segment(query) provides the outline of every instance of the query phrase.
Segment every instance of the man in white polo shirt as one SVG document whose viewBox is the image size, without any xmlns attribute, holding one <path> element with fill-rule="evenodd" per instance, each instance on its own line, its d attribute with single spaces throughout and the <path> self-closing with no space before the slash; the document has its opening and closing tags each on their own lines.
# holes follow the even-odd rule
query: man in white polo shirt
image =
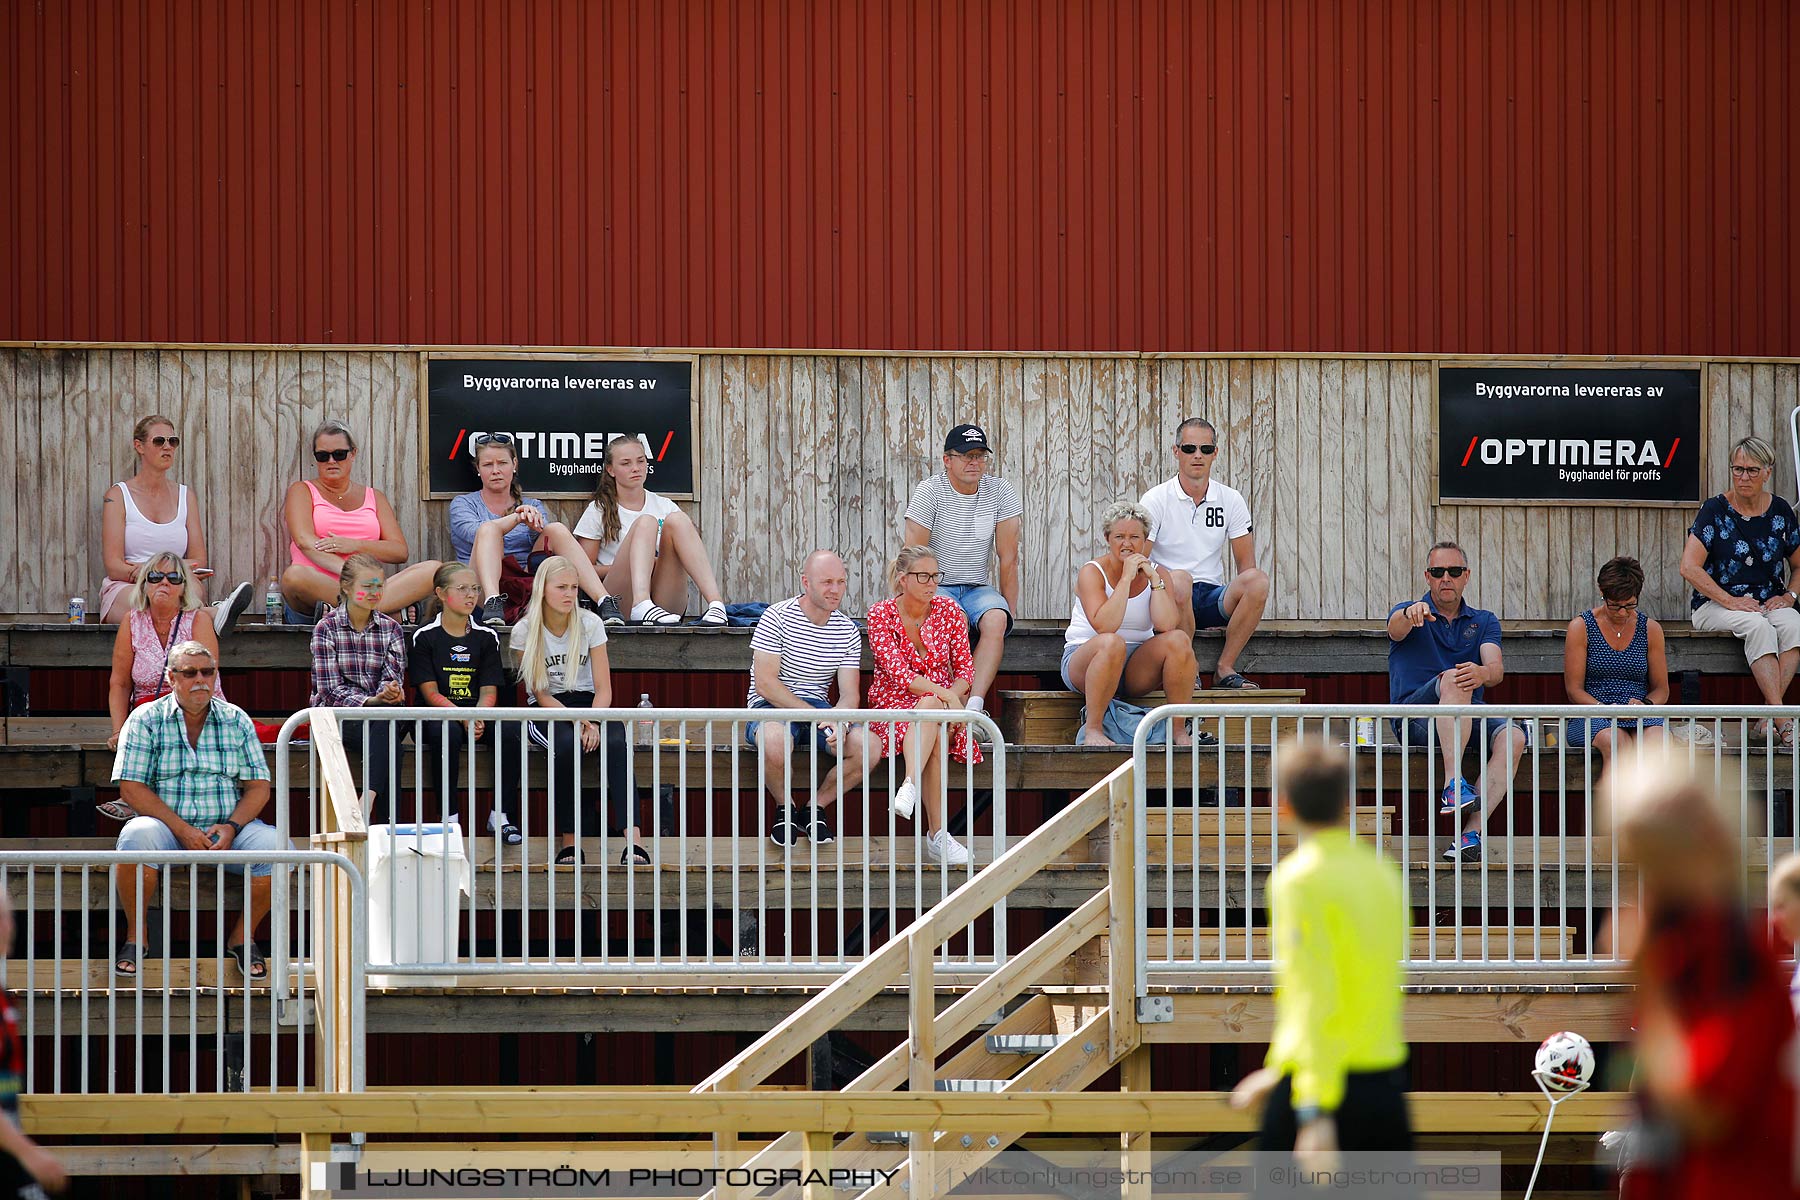
<svg viewBox="0 0 1800 1200">
<path fill-rule="evenodd" d="M 1191 585 L 1192 609 L 1184 609 L 1184 627 L 1191 635 L 1195 628 L 1225 628 L 1212 686 L 1221 689 L 1257 688 L 1237 670 L 1237 659 L 1263 616 L 1269 593 L 1269 577 L 1256 567 L 1250 510 L 1241 493 L 1211 477 L 1218 450 L 1216 429 L 1203 418 L 1188 418 L 1178 426 L 1173 451 L 1177 466 L 1176 476 L 1148 490 L 1140 500 L 1151 516 L 1152 559 Z M 1225 583 L 1225 552 L 1228 546 L 1236 573 Z"/>
<path fill-rule="evenodd" d="M 804 710 L 831 708 L 828 691 L 837 682 L 839 708 L 859 707 L 862 633 L 840 607 L 848 588 L 847 569 L 841 557 L 829 550 L 814 550 L 801 567 L 801 595 L 772 604 L 760 615 L 750 640 L 753 662 L 747 701 L 749 708 Z M 880 760 L 883 748 L 864 726 L 841 722 L 818 723 L 777 719 L 747 722 L 744 739 L 761 755 L 765 786 L 776 803 L 769 834 L 776 846 L 793 847 L 803 835 L 817 846 L 836 840 L 831 806 L 839 795 L 865 782 L 867 768 Z M 811 790 L 811 806 L 803 813 L 793 799 L 817 773 L 821 760 L 836 760 Z"/>
<path fill-rule="evenodd" d="M 945 440 L 942 474 L 933 474 L 917 486 L 904 513 L 904 544 L 930 546 L 941 573 L 940 592 L 959 603 L 971 628 L 973 655 L 971 689 L 965 708 L 981 712 L 1002 660 L 1004 642 L 1020 603 L 1022 502 L 1012 483 L 988 473 L 994 453 L 984 430 L 976 424 L 955 425 Z M 997 559 L 998 588 L 994 587 L 991 565 Z"/>
</svg>

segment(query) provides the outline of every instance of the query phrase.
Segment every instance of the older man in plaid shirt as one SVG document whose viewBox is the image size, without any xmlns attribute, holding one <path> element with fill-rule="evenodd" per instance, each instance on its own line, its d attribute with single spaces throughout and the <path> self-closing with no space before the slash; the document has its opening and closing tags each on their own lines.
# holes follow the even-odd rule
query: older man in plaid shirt
<svg viewBox="0 0 1800 1200">
<path fill-rule="evenodd" d="M 257 819 L 270 797 L 269 771 L 253 722 L 242 709 L 216 696 L 218 666 L 211 649 L 191 640 L 174 646 L 168 657 L 169 694 L 132 712 L 121 731 L 112 777 L 138 816 L 126 823 L 116 845 L 122 851 L 214 850 L 279 851 L 290 847 L 274 828 Z M 155 867 L 120 866 L 114 873 L 126 920 L 126 940 L 114 964 L 117 975 L 135 976 L 142 954 L 143 902 L 154 896 L 160 873 Z M 266 978 L 267 963 L 250 936 L 261 923 L 270 905 L 272 864 L 252 865 L 247 914 L 240 914 L 227 940 L 227 950 L 248 979 Z M 242 874 L 241 865 L 224 868 Z"/>
</svg>

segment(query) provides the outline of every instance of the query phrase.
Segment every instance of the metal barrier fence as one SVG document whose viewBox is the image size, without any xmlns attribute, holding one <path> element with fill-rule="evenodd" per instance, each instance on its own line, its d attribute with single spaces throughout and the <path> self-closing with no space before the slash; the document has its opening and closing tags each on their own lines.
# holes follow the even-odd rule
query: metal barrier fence
<svg viewBox="0 0 1800 1200">
<path fill-rule="evenodd" d="M 363 1088 L 365 911 L 364 882 L 348 859 L 333 852 L 179 851 L 0 851 L 0 882 L 11 894 L 26 958 L 10 964 L 5 984 L 24 1013 L 27 1091 L 42 1074 L 40 1043 L 47 1032 L 49 1089 L 53 1093 L 173 1092 L 278 1090 L 359 1091 Z M 325 978 L 324 932 L 310 924 L 311 900 L 325 872 L 342 872 L 352 897 L 348 979 Z M 116 974 L 127 932 L 118 875 L 130 871 L 145 911 L 135 976 Z M 249 981 L 225 951 L 240 919 L 252 940 L 269 944 L 266 981 Z M 249 867 L 271 864 L 271 906 L 264 925 L 249 919 Z M 333 1046 L 348 1038 L 350 1077 L 337 1079 L 320 1047 Z M 319 996 L 341 984 L 347 990 L 342 1016 Z M 145 894 L 150 869 L 157 873 L 155 897 Z M 65 956 L 65 945 L 79 947 L 79 958 Z"/>
<path fill-rule="evenodd" d="M 1636 873 L 1620 861 L 1596 800 L 1608 754 L 1642 755 L 1660 739 L 1714 784 L 1743 832 L 1746 895 L 1757 897 L 1774 862 L 1795 849 L 1800 760 L 1781 742 L 1779 722 L 1794 720 L 1800 710 L 1763 707 L 1238 705 L 1212 704 L 1158 707 L 1146 716 L 1134 740 L 1140 945 L 1139 992 L 1155 974 L 1267 971 L 1273 963 L 1265 923 L 1269 869 L 1294 845 L 1297 831 L 1273 803 L 1281 778 L 1281 740 L 1311 734 L 1348 747 L 1353 773 L 1347 803 L 1349 827 L 1402 870 L 1415 915 L 1408 967 L 1435 970 L 1618 969 L 1626 963 L 1606 938 L 1611 913 L 1640 900 Z M 1171 723 L 1192 720 L 1192 746 L 1166 745 Z M 1460 844 L 1463 829 L 1479 833 L 1479 849 Z M 1447 788 L 1465 808 L 1445 812 Z"/>
<path fill-rule="evenodd" d="M 382 976 L 489 976 L 553 970 L 556 974 L 835 973 L 845 970 L 1007 848 L 1005 745 L 987 714 L 946 711 L 713 709 L 334 709 L 358 786 L 378 793 L 369 821 L 370 966 Z M 979 726 L 991 737 L 981 767 L 946 758 L 932 788 L 922 772 L 912 819 L 897 816 L 888 803 L 908 777 L 902 754 L 874 756 L 868 723 L 897 721 L 932 728 L 940 739 Z M 1005 915 L 1002 909 L 939 952 L 948 969 L 989 970 L 1005 959 Z M 295 715 L 276 746 L 276 824 L 288 834 L 292 735 L 306 714 Z M 936 803 L 967 862 L 933 851 L 926 834 L 926 809 Z M 802 827 L 790 846 L 771 842 L 777 797 L 793 797 Z M 323 799 L 315 745 L 310 749 L 309 828 L 321 829 Z M 838 770 L 837 753 L 863 745 L 862 771 Z M 496 810 L 516 824 L 522 841 L 510 846 L 494 826 Z M 762 722 L 778 751 L 753 748 L 745 731 Z M 833 841 L 812 826 L 812 799 L 822 800 Z M 557 862 L 567 842 L 581 847 L 575 862 Z"/>
</svg>

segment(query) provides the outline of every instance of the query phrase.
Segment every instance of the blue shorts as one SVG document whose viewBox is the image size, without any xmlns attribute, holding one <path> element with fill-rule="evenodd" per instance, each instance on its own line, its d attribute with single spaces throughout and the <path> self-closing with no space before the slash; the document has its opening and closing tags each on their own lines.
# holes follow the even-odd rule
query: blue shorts
<svg viewBox="0 0 1800 1200">
<path fill-rule="evenodd" d="M 1197 629 L 1207 629 L 1225 627 L 1229 622 L 1229 617 L 1222 609 L 1221 602 L 1226 590 L 1225 585 L 1202 582 L 1195 582 L 1192 588 L 1192 604 Z"/>
<path fill-rule="evenodd" d="M 1410 745 L 1417 748 L 1426 746 L 1432 737 L 1430 718 L 1411 718 L 1404 721 L 1396 717 L 1390 723 L 1397 737 L 1404 736 L 1410 740 Z M 1480 737 L 1489 753 L 1498 737 L 1509 728 L 1518 730 L 1526 739 L 1526 744 L 1530 745 L 1530 730 L 1526 726 L 1510 719 L 1499 718 L 1480 720 Z M 1435 704 L 1439 702 L 1438 680 L 1435 675 L 1411 694 L 1393 703 L 1401 704 Z M 1403 735 L 1402 724 L 1406 727 Z"/>
<path fill-rule="evenodd" d="M 172 830 L 158 818 L 140 815 L 127 822 L 119 835 L 115 850 L 137 852 L 173 851 L 182 849 Z M 273 827 L 259 820 L 250 820 L 233 839 L 230 849 L 269 853 L 291 850 L 293 845 L 284 841 Z M 270 876 L 273 871 L 273 864 L 256 864 L 249 869 L 252 876 Z M 240 864 L 224 864 L 223 870 L 241 874 L 245 868 Z"/>
<path fill-rule="evenodd" d="M 1013 628 L 1013 615 L 1005 598 L 997 589 L 984 585 L 946 585 L 939 586 L 939 592 L 953 600 L 963 609 L 972 631 L 976 629 L 982 616 L 989 611 L 1000 610 L 1007 614 L 1007 632 Z"/>
<path fill-rule="evenodd" d="M 1060 676 L 1067 690 L 1078 692 L 1082 690 L 1075 685 L 1069 674 L 1070 661 L 1075 653 L 1084 643 L 1065 645 L 1060 664 Z M 1127 644 L 1126 664 L 1128 665 L 1131 657 L 1147 642 Z M 1123 672 L 1123 666 L 1121 672 L 1121 687 Z"/>
<path fill-rule="evenodd" d="M 1564 724 L 1563 740 L 1566 745 L 1577 747 L 1588 745 L 1594 735 L 1609 727 L 1616 726 L 1621 734 L 1636 735 L 1641 729 L 1665 726 L 1664 718 L 1624 719 L 1585 718 L 1567 720 Z"/>
<path fill-rule="evenodd" d="M 795 748 L 800 748 L 808 730 L 814 731 L 816 748 L 819 753 L 832 757 L 837 757 L 828 744 L 821 723 L 789 721 L 787 725 Z M 757 734 L 760 727 L 767 722 L 753 721 L 746 723 L 744 733 L 746 743 L 753 748 L 758 747 Z M 827 701 L 810 699 L 806 701 L 813 709 L 828 710 L 833 706 Z M 776 708 L 765 700 L 759 699 L 748 706 L 753 709 L 771 709 Z"/>
</svg>

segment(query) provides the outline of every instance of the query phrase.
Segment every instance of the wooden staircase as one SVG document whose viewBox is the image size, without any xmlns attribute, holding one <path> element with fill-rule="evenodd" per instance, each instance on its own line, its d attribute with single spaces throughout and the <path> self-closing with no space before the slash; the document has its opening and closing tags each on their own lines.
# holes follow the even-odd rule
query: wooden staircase
<svg viewBox="0 0 1800 1200">
<path fill-rule="evenodd" d="M 1128 761 L 781 1023 L 694 1088 L 695 1093 L 746 1091 L 827 1035 L 880 991 L 905 979 L 909 994 L 908 1038 L 843 1089 L 847 1092 L 971 1093 L 1031 1094 L 1079 1092 L 1128 1059 L 1127 1079 L 1147 1088 L 1147 1059 L 1141 1050 L 1136 994 L 1133 766 Z M 942 1011 L 936 1011 L 935 961 L 938 948 L 1096 830 L 1104 831 L 1109 849 L 1107 886 Z M 829 1155 L 833 1167 L 855 1170 L 874 1154 L 890 1166 L 895 1146 L 905 1146 L 906 1165 L 864 1195 L 900 1198 L 903 1182 L 909 1200 L 938 1195 L 952 1176 L 980 1166 L 1014 1143 L 1026 1130 L 998 1127 L 978 1133 L 933 1132 L 928 1129 L 853 1134 L 838 1141 L 829 1134 L 786 1134 L 745 1160 L 734 1133 L 714 1137 L 718 1166 L 797 1167 Z M 1031 991 L 1040 981 L 1065 979 L 1072 963 L 1098 939 L 1106 941 L 1105 984 L 1051 994 Z M 1027 993 L 981 1036 L 940 1064 L 940 1057 Z"/>
</svg>

